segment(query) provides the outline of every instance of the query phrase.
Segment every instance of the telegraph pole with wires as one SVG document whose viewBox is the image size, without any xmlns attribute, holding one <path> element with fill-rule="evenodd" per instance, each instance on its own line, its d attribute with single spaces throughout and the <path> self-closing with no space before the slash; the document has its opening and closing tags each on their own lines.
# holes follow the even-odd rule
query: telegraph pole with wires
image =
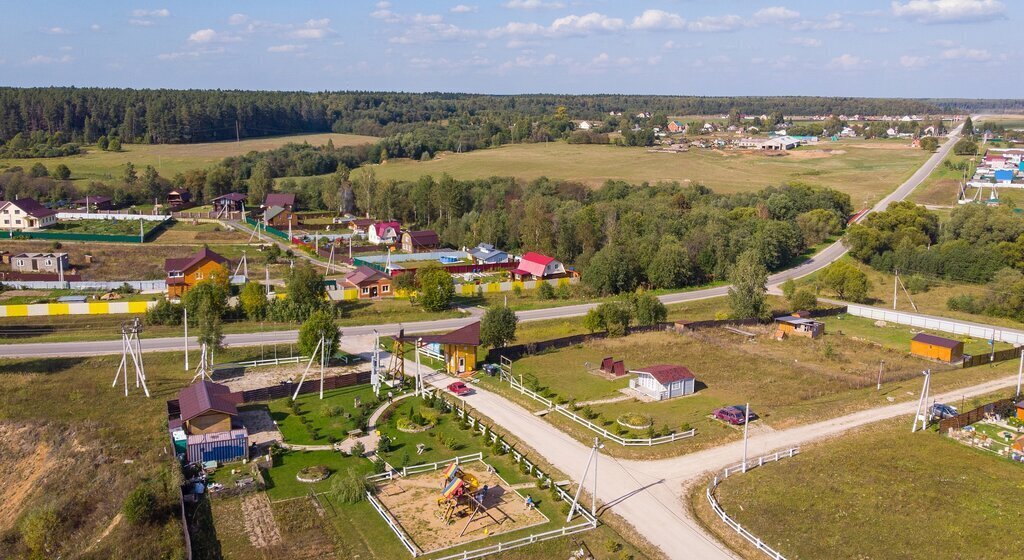
<svg viewBox="0 0 1024 560">
<path fill-rule="evenodd" d="M 750 411 L 749 413 L 750 406 L 748 401 L 744 408 L 744 423 L 743 446 L 742 471 L 744 474 L 747 470 L 748 437 L 748 429 L 750 418 Z"/>
<path fill-rule="evenodd" d="M 142 387 L 146 396 L 151 397 L 147 386 L 140 340 L 139 336 L 142 331 L 142 322 L 137 316 L 134 320 L 122 322 L 121 328 L 122 338 L 122 357 L 113 382 L 112 387 L 116 387 L 119 379 L 123 379 L 126 397 L 128 396 L 129 388 L 128 372 L 129 368 L 129 356 L 134 367 L 136 388 Z"/>
<path fill-rule="evenodd" d="M 1015 396 L 1019 398 L 1021 394 L 1021 389 L 1022 375 L 1024 375 L 1024 347 L 1019 347 L 1021 357 L 1019 364 L 1017 380 Z"/>
<path fill-rule="evenodd" d="M 597 462 L 599 455 L 599 451 L 603 446 L 595 436 L 592 448 L 587 464 L 579 481 L 579 485 L 570 506 L 566 521 L 570 522 L 577 509 L 583 509 L 579 502 L 579 498 L 586 481 L 586 477 L 591 470 L 593 464 L 593 483 L 591 512 L 592 516 L 596 517 L 597 507 Z M 553 480 L 549 483 L 554 484 Z"/>
<path fill-rule="evenodd" d="M 923 370 L 924 380 L 912 429 L 912 433 L 918 431 L 918 422 L 921 421 L 921 430 L 927 428 L 928 424 L 928 417 L 929 415 L 927 401 L 930 389 L 930 380 L 931 370 Z"/>
<path fill-rule="evenodd" d="M 314 361 L 319 355 L 321 364 L 320 397 L 323 400 L 324 371 L 325 341 L 325 337 L 322 335 L 316 347 L 311 356 L 295 390 L 292 400 L 296 400 L 300 393 L 301 387 Z"/>
</svg>

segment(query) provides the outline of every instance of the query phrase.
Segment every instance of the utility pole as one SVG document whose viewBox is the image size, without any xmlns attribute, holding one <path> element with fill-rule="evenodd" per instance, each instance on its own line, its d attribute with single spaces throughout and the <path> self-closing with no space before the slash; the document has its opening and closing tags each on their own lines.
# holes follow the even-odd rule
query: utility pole
<svg viewBox="0 0 1024 560">
<path fill-rule="evenodd" d="M 1017 383 L 1015 396 L 1020 398 L 1021 392 L 1022 373 L 1024 375 L 1024 347 L 1020 347 L 1019 350 L 1021 350 L 1021 358 L 1019 364 Z"/>
<path fill-rule="evenodd" d="M 879 367 L 879 371 L 876 390 L 879 391 L 881 390 L 881 382 L 884 364 L 884 360 L 881 360 L 880 363 Z"/>
<path fill-rule="evenodd" d="M 746 402 L 744 413 L 745 417 L 744 425 L 742 471 L 744 474 L 747 470 L 748 437 L 748 429 L 750 416 L 749 409 L 749 402 Z"/>
<path fill-rule="evenodd" d="M 927 407 L 927 400 L 930 387 L 930 369 L 922 372 L 925 377 L 922 388 L 918 406 L 914 419 L 914 423 L 912 429 L 912 433 L 917 432 L 917 426 L 919 419 L 923 420 L 921 429 L 927 428 L 928 422 L 927 416 L 922 419 L 922 416 L 928 414 Z"/>
<path fill-rule="evenodd" d="M 898 269 L 894 269 L 894 285 L 893 306 L 893 310 L 896 310 L 898 293 L 898 281 L 899 283 Z"/>
<path fill-rule="evenodd" d="M 188 335 L 188 324 L 187 307 L 183 306 L 183 310 L 184 316 L 183 320 L 184 330 L 184 355 L 185 353 L 184 367 L 185 371 L 190 371 L 189 360 Z"/>
<path fill-rule="evenodd" d="M 416 369 L 415 375 L 416 377 L 415 392 L 416 396 L 421 396 L 423 387 L 421 372 L 421 366 L 420 349 L 422 342 L 422 338 L 417 338 L 415 351 Z"/>
</svg>

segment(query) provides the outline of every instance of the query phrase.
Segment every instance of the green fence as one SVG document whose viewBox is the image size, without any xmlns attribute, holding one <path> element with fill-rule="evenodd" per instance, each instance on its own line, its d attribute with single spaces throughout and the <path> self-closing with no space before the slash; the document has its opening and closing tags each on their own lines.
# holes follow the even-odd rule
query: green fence
<svg viewBox="0 0 1024 560">
<path fill-rule="evenodd" d="M 27 240 L 32 239 L 62 241 L 85 241 L 115 243 L 141 243 L 149 241 L 165 229 L 169 220 L 165 220 L 146 232 L 142 239 L 137 235 L 95 234 L 48 231 L 43 230 L 37 231 L 19 231 L 8 234 L 11 239 Z"/>
<path fill-rule="evenodd" d="M 287 234 L 273 227 L 265 226 L 261 223 L 249 217 L 246 217 L 246 221 L 249 225 L 279 237 L 287 241 L 291 241 L 290 240 Z"/>
</svg>

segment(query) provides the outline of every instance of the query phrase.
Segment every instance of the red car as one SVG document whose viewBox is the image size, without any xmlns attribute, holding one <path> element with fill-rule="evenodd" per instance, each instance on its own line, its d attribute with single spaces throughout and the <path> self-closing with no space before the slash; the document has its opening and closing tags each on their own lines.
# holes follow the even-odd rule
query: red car
<svg viewBox="0 0 1024 560">
<path fill-rule="evenodd" d="M 456 395 L 460 396 L 464 396 L 472 393 L 472 389 L 463 382 L 459 381 L 451 384 L 447 386 L 447 389 Z"/>
<path fill-rule="evenodd" d="M 746 414 L 744 409 L 744 405 L 736 405 L 719 408 L 713 411 L 713 417 L 733 425 L 742 425 L 746 420 Z M 758 417 L 751 411 L 749 415 L 750 420 L 754 420 Z"/>
</svg>

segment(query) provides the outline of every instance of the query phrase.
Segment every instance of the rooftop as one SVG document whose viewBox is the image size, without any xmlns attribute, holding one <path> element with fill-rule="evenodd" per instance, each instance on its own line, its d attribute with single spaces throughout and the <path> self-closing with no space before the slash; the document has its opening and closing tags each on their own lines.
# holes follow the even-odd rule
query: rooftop
<svg viewBox="0 0 1024 560">
<path fill-rule="evenodd" d="M 227 386 L 204 380 L 193 384 L 179 391 L 179 404 L 182 421 L 187 421 L 211 410 L 231 415 L 237 415 L 237 405 L 240 395 L 233 394 Z"/>
<path fill-rule="evenodd" d="M 938 336 L 925 333 L 919 333 L 912 338 L 913 341 L 940 347 L 953 349 L 958 346 L 962 346 L 962 342 L 945 338 Z"/>
<path fill-rule="evenodd" d="M 645 373 L 650 375 L 662 385 L 666 385 L 678 381 L 691 379 L 695 379 L 695 375 L 685 366 L 675 365 L 659 364 L 633 370 L 630 371 L 634 373 Z"/>
</svg>

